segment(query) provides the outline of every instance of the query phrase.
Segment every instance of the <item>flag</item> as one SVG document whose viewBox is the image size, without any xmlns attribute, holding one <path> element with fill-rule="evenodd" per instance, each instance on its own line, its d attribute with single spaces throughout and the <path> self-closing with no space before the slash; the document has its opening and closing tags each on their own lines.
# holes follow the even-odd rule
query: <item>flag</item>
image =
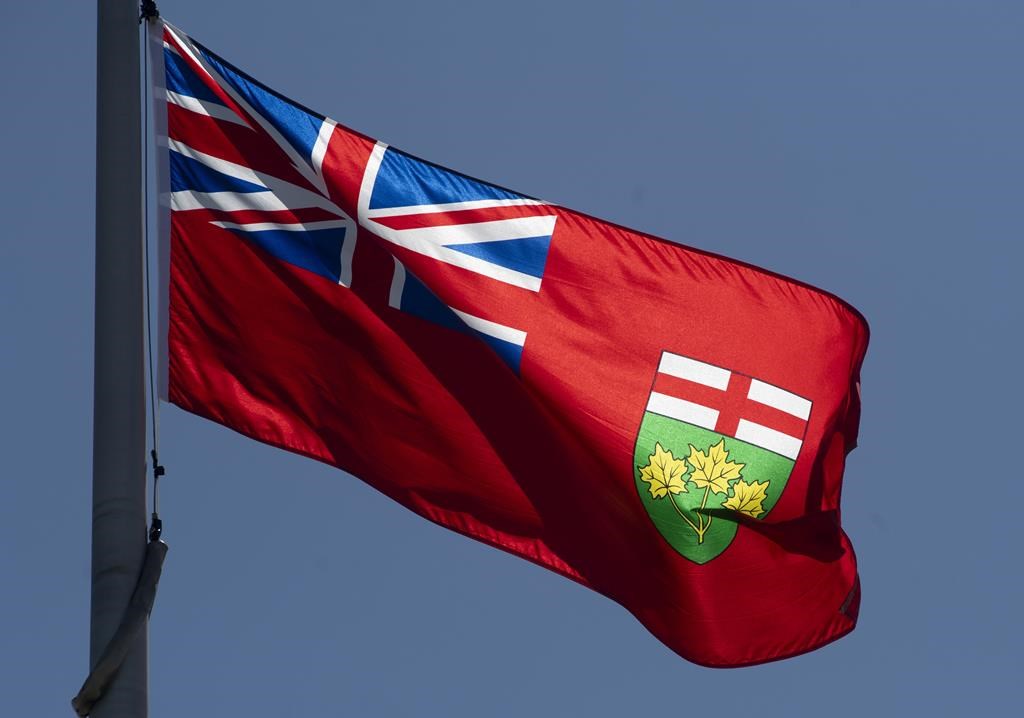
<svg viewBox="0 0 1024 718">
<path fill-rule="evenodd" d="M 854 551 L 840 524 L 840 491 L 845 458 L 855 443 L 859 418 L 859 371 L 869 337 L 866 322 L 854 308 L 831 294 L 762 269 L 638 232 L 454 172 L 353 131 L 266 87 L 169 24 L 154 23 L 151 33 L 163 222 L 168 231 L 162 390 L 170 402 L 255 439 L 339 467 L 437 524 L 532 561 L 616 600 L 671 649 L 695 663 L 723 668 L 792 657 L 852 631 L 860 604 Z"/>
</svg>

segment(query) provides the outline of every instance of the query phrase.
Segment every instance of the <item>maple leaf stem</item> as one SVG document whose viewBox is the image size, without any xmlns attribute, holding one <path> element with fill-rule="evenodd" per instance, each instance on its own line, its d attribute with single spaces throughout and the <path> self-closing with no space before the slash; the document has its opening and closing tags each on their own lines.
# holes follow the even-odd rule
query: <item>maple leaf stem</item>
<svg viewBox="0 0 1024 718">
<path fill-rule="evenodd" d="M 710 484 L 704 488 L 705 490 L 700 507 L 697 512 L 700 528 L 696 529 L 698 534 L 698 543 L 703 544 L 704 535 L 710 526 L 712 521 L 713 517 L 709 516 L 707 518 L 707 524 L 704 523 L 704 516 L 702 512 L 705 509 L 710 489 Z"/>
<path fill-rule="evenodd" d="M 668 496 L 669 500 L 678 515 L 698 534 L 699 540 L 702 540 L 702 531 L 685 515 L 676 502 L 673 494 L 669 491 Z"/>
</svg>

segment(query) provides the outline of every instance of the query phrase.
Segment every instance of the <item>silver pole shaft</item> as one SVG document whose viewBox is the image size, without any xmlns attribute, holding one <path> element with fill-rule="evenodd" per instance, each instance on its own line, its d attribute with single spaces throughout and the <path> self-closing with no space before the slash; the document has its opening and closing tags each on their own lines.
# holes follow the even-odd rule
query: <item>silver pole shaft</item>
<svg viewBox="0 0 1024 718">
<path fill-rule="evenodd" d="M 96 226 L 92 568 L 90 664 L 94 666 L 119 624 L 139 577 L 146 545 L 145 381 L 144 376 L 142 215 L 138 4 L 133 0 L 98 0 L 97 67 Z M 148 713 L 148 630 L 141 629 L 115 679 L 92 713 L 95 718 L 145 718 Z"/>
</svg>

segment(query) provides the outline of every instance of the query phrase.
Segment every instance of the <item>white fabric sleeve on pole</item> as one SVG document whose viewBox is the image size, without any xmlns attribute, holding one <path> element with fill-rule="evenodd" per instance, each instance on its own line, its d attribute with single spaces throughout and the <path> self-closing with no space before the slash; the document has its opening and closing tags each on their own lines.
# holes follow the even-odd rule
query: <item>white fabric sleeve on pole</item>
<svg viewBox="0 0 1024 718">
<path fill-rule="evenodd" d="M 124 660 L 138 632 L 144 627 L 153 607 L 157 588 L 168 547 L 163 541 L 152 541 L 147 546 L 144 563 L 138 582 L 119 626 L 77 695 L 72 701 L 72 705 L 79 717 L 88 716 L 96 702 L 100 699 Z"/>
</svg>

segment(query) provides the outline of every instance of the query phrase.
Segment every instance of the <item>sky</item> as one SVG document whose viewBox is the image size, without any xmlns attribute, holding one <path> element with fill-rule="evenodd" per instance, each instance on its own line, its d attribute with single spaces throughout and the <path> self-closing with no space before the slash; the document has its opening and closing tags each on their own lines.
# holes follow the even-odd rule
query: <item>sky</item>
<svg viewBox="0 0 1024 718">
<path fill-rule="evenodd" d="M 873 334 L 864 368 L 860 447 L 848 458 L 842 518 L 858 554 L 863 591 L 859 626 L 851 635 L 808 655 L 747 669 L 717 670 L 691 665 L 664 647 L 618 604 L 548 571 L 430 524 L 341 471 L 262 445 L 168 405 L 161 408 L 162 511 L 169 554 L 151 622 L 151 716 L 609 716 L 659 714 L 801 716 L 1005 714 L 1018 706 L 1024 595 L 1020 530 L 1024 488 L 1014 450 L 1021 397 L 1024 122 L 1024 4 L 1010 0 L 831 0 L 623 2 L 257 2 L 162 2 L 165 18 L 271 87 L 362 132 L 474 176 L 660 236 L 753 263 L 837 293 L 867 315 Z M 6 716 L 64 716 L 88 669 L 95 123 L 95 7 L 67 2 L 2 4 L 3 180 L 0 252 L 0 680 Z"/>
</svg>

